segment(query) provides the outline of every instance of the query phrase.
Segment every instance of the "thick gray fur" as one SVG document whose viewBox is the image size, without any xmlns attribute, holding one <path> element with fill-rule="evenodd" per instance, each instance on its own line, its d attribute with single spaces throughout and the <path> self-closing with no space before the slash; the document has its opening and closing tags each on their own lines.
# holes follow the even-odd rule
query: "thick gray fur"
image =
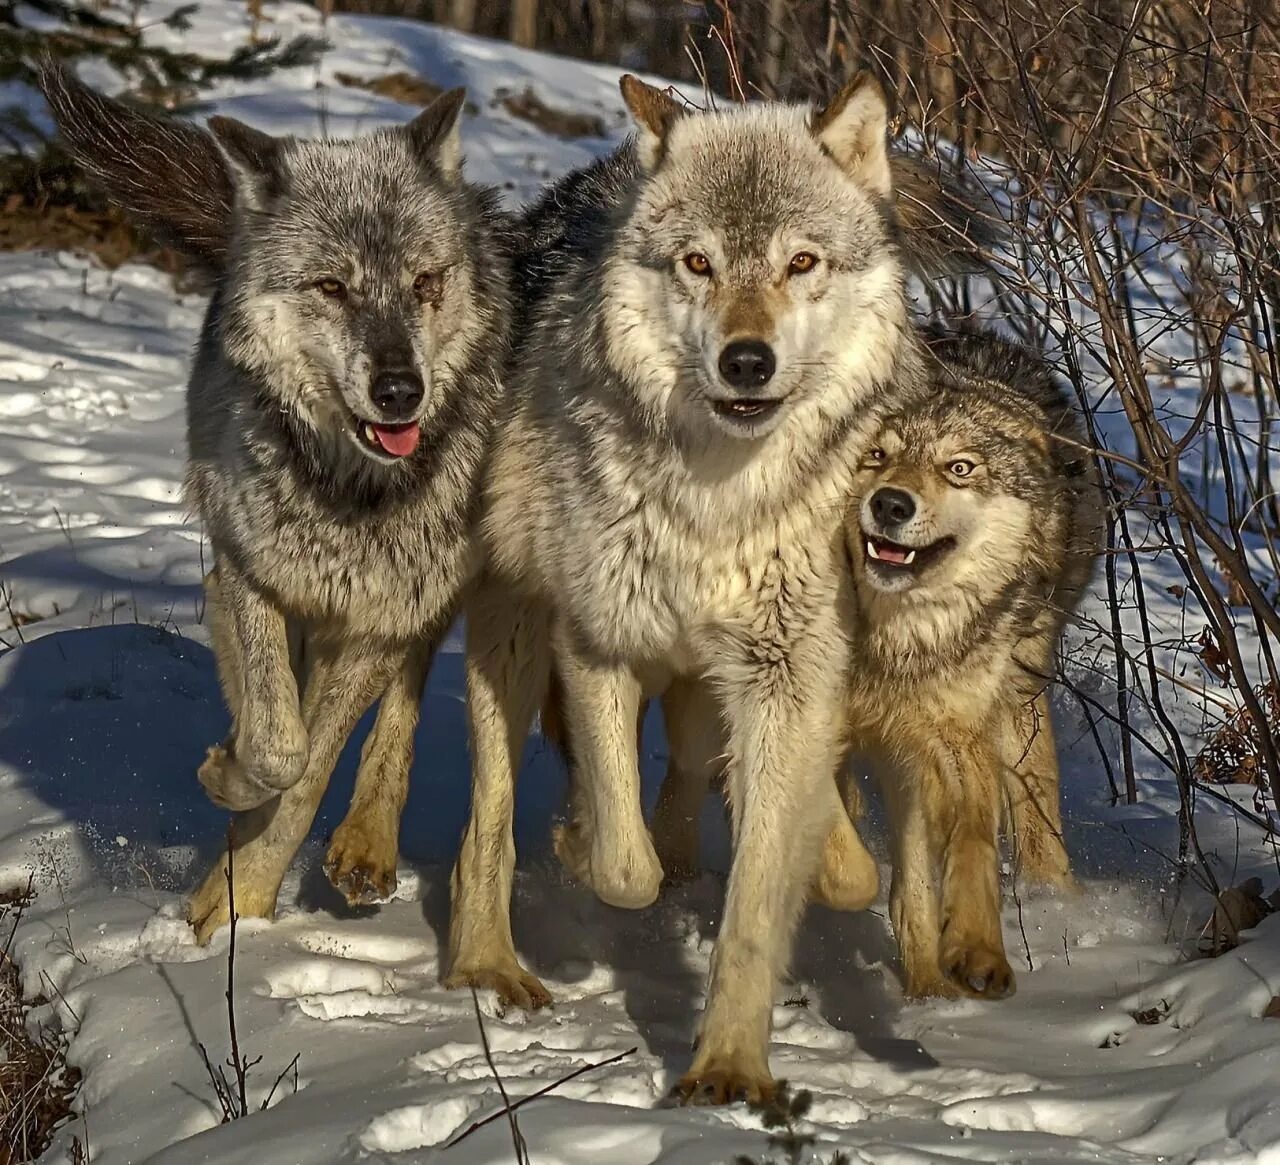
<svg viewBox="0 0 1280 1165">
<path fill-rule="evenodd" d="M 356 902 L 394 887 L 398 817 L 417 708 L 433 644 L 448 626 L 482 562 L 477 535 L 481 474 L 488 454 L 508 345 L 511 238 L 494 194 L 462 178 L 457 126 L 462 92 L 447 93 L 410 124 L 346 142 L 273 138 L 228 119 L 213 119 L 213 132 L 140 116 L 62 74 L 48 73 L 45 83 L 61 130 L 113 199 L 151 225 L 161 222 L 217 275 L 189 382 L 187 497 L 212 543 L 215 565 L 207 582 L 213 642 L 234 727 L 225 747 L 212 749 L 200 777 L 213 798 L 242 812 L 235 824 L 237 911 L 270 917 L 282 876 L 310 824 L 338 752 L 359 715 L 385 691 L 380 718 L 394 723 L 366 748 L 355 805 L 330 849 L 331 878 Z M 202 942 L 229 916 L 222 860 L 190 902 L 190 918 Z M 410 414 L 390 416 L 370 396 L 378 376 L 417 376 L 425 390 Z M 410 455 L 393 458 L 364 424 L 417 423 L 419 442 Z M 225 219 L 218 175 L 229 176 L 235 191 L 232 214 Z M 185 164 L 143 165 L 183 149 Z"/>
</svg>

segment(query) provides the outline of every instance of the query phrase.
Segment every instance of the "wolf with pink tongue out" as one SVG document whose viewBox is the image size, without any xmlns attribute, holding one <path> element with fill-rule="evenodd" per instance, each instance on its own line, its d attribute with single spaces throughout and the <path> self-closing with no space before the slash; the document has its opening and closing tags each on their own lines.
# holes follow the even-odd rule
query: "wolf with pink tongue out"
<svg viewBox="0 0 1280 1165">
<path fill-rule="evenodd" d="M 212 638 L 232 727 L 225 744 L 211 748 L 198 776 L 211 798 L 237 812 L 232 834 L 237 914 L 270 918 L 283 875 L 310 826 L 338 754 L 359 717 L 380 696 L 378 741 L 365 750 L 353 805 L 329 849 L 329 876 L 352 902 L 379 899 L 394 889 L 398 823 L 415 722 L 431 654 L 481 565 L 476 526 L 480 473 L 489 447 L 507 342 L 510 230 L 493 194 L 463 179 L 458 122 L 465 94 L 447 92 L 409 124 L 352 140 L 307 141 L 273 137 L 228 118 L 213 118 L 208 128 L 141 115 L 50 67 L 43 85 L 69 149 L 116 203 L 203 266 L 215 283 L 189 382 L 187 498 L 211 540 L 215 566 L 205 581 Z M 188 915 L 201 943 L 230 918 L 224 855 L 191 900 Z"/>
</svg>

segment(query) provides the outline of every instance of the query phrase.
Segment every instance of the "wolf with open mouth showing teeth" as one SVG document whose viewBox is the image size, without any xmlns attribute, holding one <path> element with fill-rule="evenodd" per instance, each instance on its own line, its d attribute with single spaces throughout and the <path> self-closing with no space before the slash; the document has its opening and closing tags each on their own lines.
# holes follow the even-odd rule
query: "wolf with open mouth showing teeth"
<svg viewBox="0 0 1280 1165">
<path fill-rule="evenodd" d="M 458 121 L 464 92 L 447 92 L 408 124 L 349 141 L 275 138 L 227 118 L 211 118 L 210 129 L 146 116 L 93 92 L 69 75 L 49 67 L 43 87 L 73 155 L 123 209 L 198 261 L 215 282 L 189 383 L 187 496 L 211 540 L 215 564 L 206 582 L 213 645 L 233 727 L 225 745 L 211 749 L 199 775 L 211 798 L 238 813 L 234 832 L 237 913 L 270 917 L 281 880 L 309 828 L 339 752 L 360 716 L 380 694 L 379 733 L 363 758 L 353 806 L 330 848 L 330 876 L 351 900 L 383 897 L 394 885 L 400 808 L 422 689 L 435 642 L 446 630 L 481 561 L 477 530 L 480 473 L 489 448 L 509 325 L 510 234 L 494 194 L 463 179 Z M 202 943 L 230 916 L 223 857 L 189 903 L 189 917 Z"/>
<path fill-rule="evenodd" d="M 851 738 L 880 762 L 894 835 L 891 911 L 910 996 L 968 994 L 998 999 L 1014 990 L 1001 935 L 997 836 L 1003 814 L 1014 850 L 1016 876 L 1066 889 L 1072 882 L 1059 809 L 1059 777 L 1047 696 L 1062 631 L 1088 580 L 1101 543 L 1101 495 L 1081 423 L 1040 357 L 981 332 L 930 335 L 933 381 L 919 398 L 908 398 L 885 419 L 857 477 L 856 500 L 846 516 L 846 539 L 859 604 L 851 685 Z"/>
</svg>

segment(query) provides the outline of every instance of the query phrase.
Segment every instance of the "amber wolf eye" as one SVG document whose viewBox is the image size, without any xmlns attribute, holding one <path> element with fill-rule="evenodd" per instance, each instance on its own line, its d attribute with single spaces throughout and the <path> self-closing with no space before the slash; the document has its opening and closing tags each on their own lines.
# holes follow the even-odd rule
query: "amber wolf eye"
<svg viewBox="0 0 1280 1165">
<path fill-rule="evenodd" d="M 799 252 L 791 258 L 788 269 L 789 275 L 798 275 L 807 273 L 813 270 L 818 262 L 817 256 L 809 252 Z"/>
<path fill-rule="evenodd" d="M 948 464 L 948 470 L 954 477 L 963 478 L 970 476 L 976 467 L 974 462 L 967 459 L 957 459 Z"/>
<path fill-rule="evenodd" d="M 346 299 L 347 294 L 347 286 L 339 280 L 332 278 L 325 278 L 317 281 L 314 285 L 316 289 L 327 298 L 338 300 Z"/>
<path fill-rule="evenodd" d="M 683 262 L 686 268 L 692 273 L 699 276 L 710 276 L 712 269 L 710 261 L 705 254 L 697 252 L 691 252 L 684 256 Z"/>
</svg>

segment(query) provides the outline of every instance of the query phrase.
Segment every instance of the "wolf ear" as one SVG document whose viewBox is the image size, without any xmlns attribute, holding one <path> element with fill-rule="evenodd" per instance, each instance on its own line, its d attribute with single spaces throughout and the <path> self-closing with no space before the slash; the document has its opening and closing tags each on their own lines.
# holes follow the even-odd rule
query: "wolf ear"
<svg viewBox="0 0 1280 1165">
<path fill-rule="evenodd" d="M 888 131 L 888 108 L 882 89 L 872 77 L 864 73 L 852 78 L 825 108 L 814 112 L 810 121 L 811 132 L 822 147 L 859 185 L 883 197 L 888 197 L 892 190 L 887 141 Z"/>
<path fill-rule="evenodd" d="M 208 274 L 224 270 L 232 220 L 233 185 L 227 164 L 211 135 L 187 121 L 150 115 L 99 94 L 83 84 L 70 72 L 45 59 L 40 66 L 40 85 L 68 151 L 93 184 L 134 222 L 146 228 L 159 240 L 195 260 Z"/>
<path fill-rule="evenodd" d="M 435 167 L 448 179 L 456 178 L 460 173 L 462 165 L 462 149 L 459 118 L 465 103 L 466 88 L 455 88 L 440 95 L 405 127 L 412 146 L 422 160 Z"/>
<path fill-rule="evenodd" d="M 647 84 L 631 74 L 624 74 L 619 81 L 623 98 L 636 124 L 638 132 L 637 147 L 639 161 L 644 171 L 651 172 L 658 167 L 665 153 L 667 138 L 673 123 L 686 114 L 683 106 L 663 91 Z"/>
<path fill-rule="evenodd" d="M 283 141 L 230 117 L 214 116 L 207 123 L 223 151 L 233 171 L 237 191 L 246 206 L 254 210 L 264 210 L 284 189 Z"/>
</svg>

